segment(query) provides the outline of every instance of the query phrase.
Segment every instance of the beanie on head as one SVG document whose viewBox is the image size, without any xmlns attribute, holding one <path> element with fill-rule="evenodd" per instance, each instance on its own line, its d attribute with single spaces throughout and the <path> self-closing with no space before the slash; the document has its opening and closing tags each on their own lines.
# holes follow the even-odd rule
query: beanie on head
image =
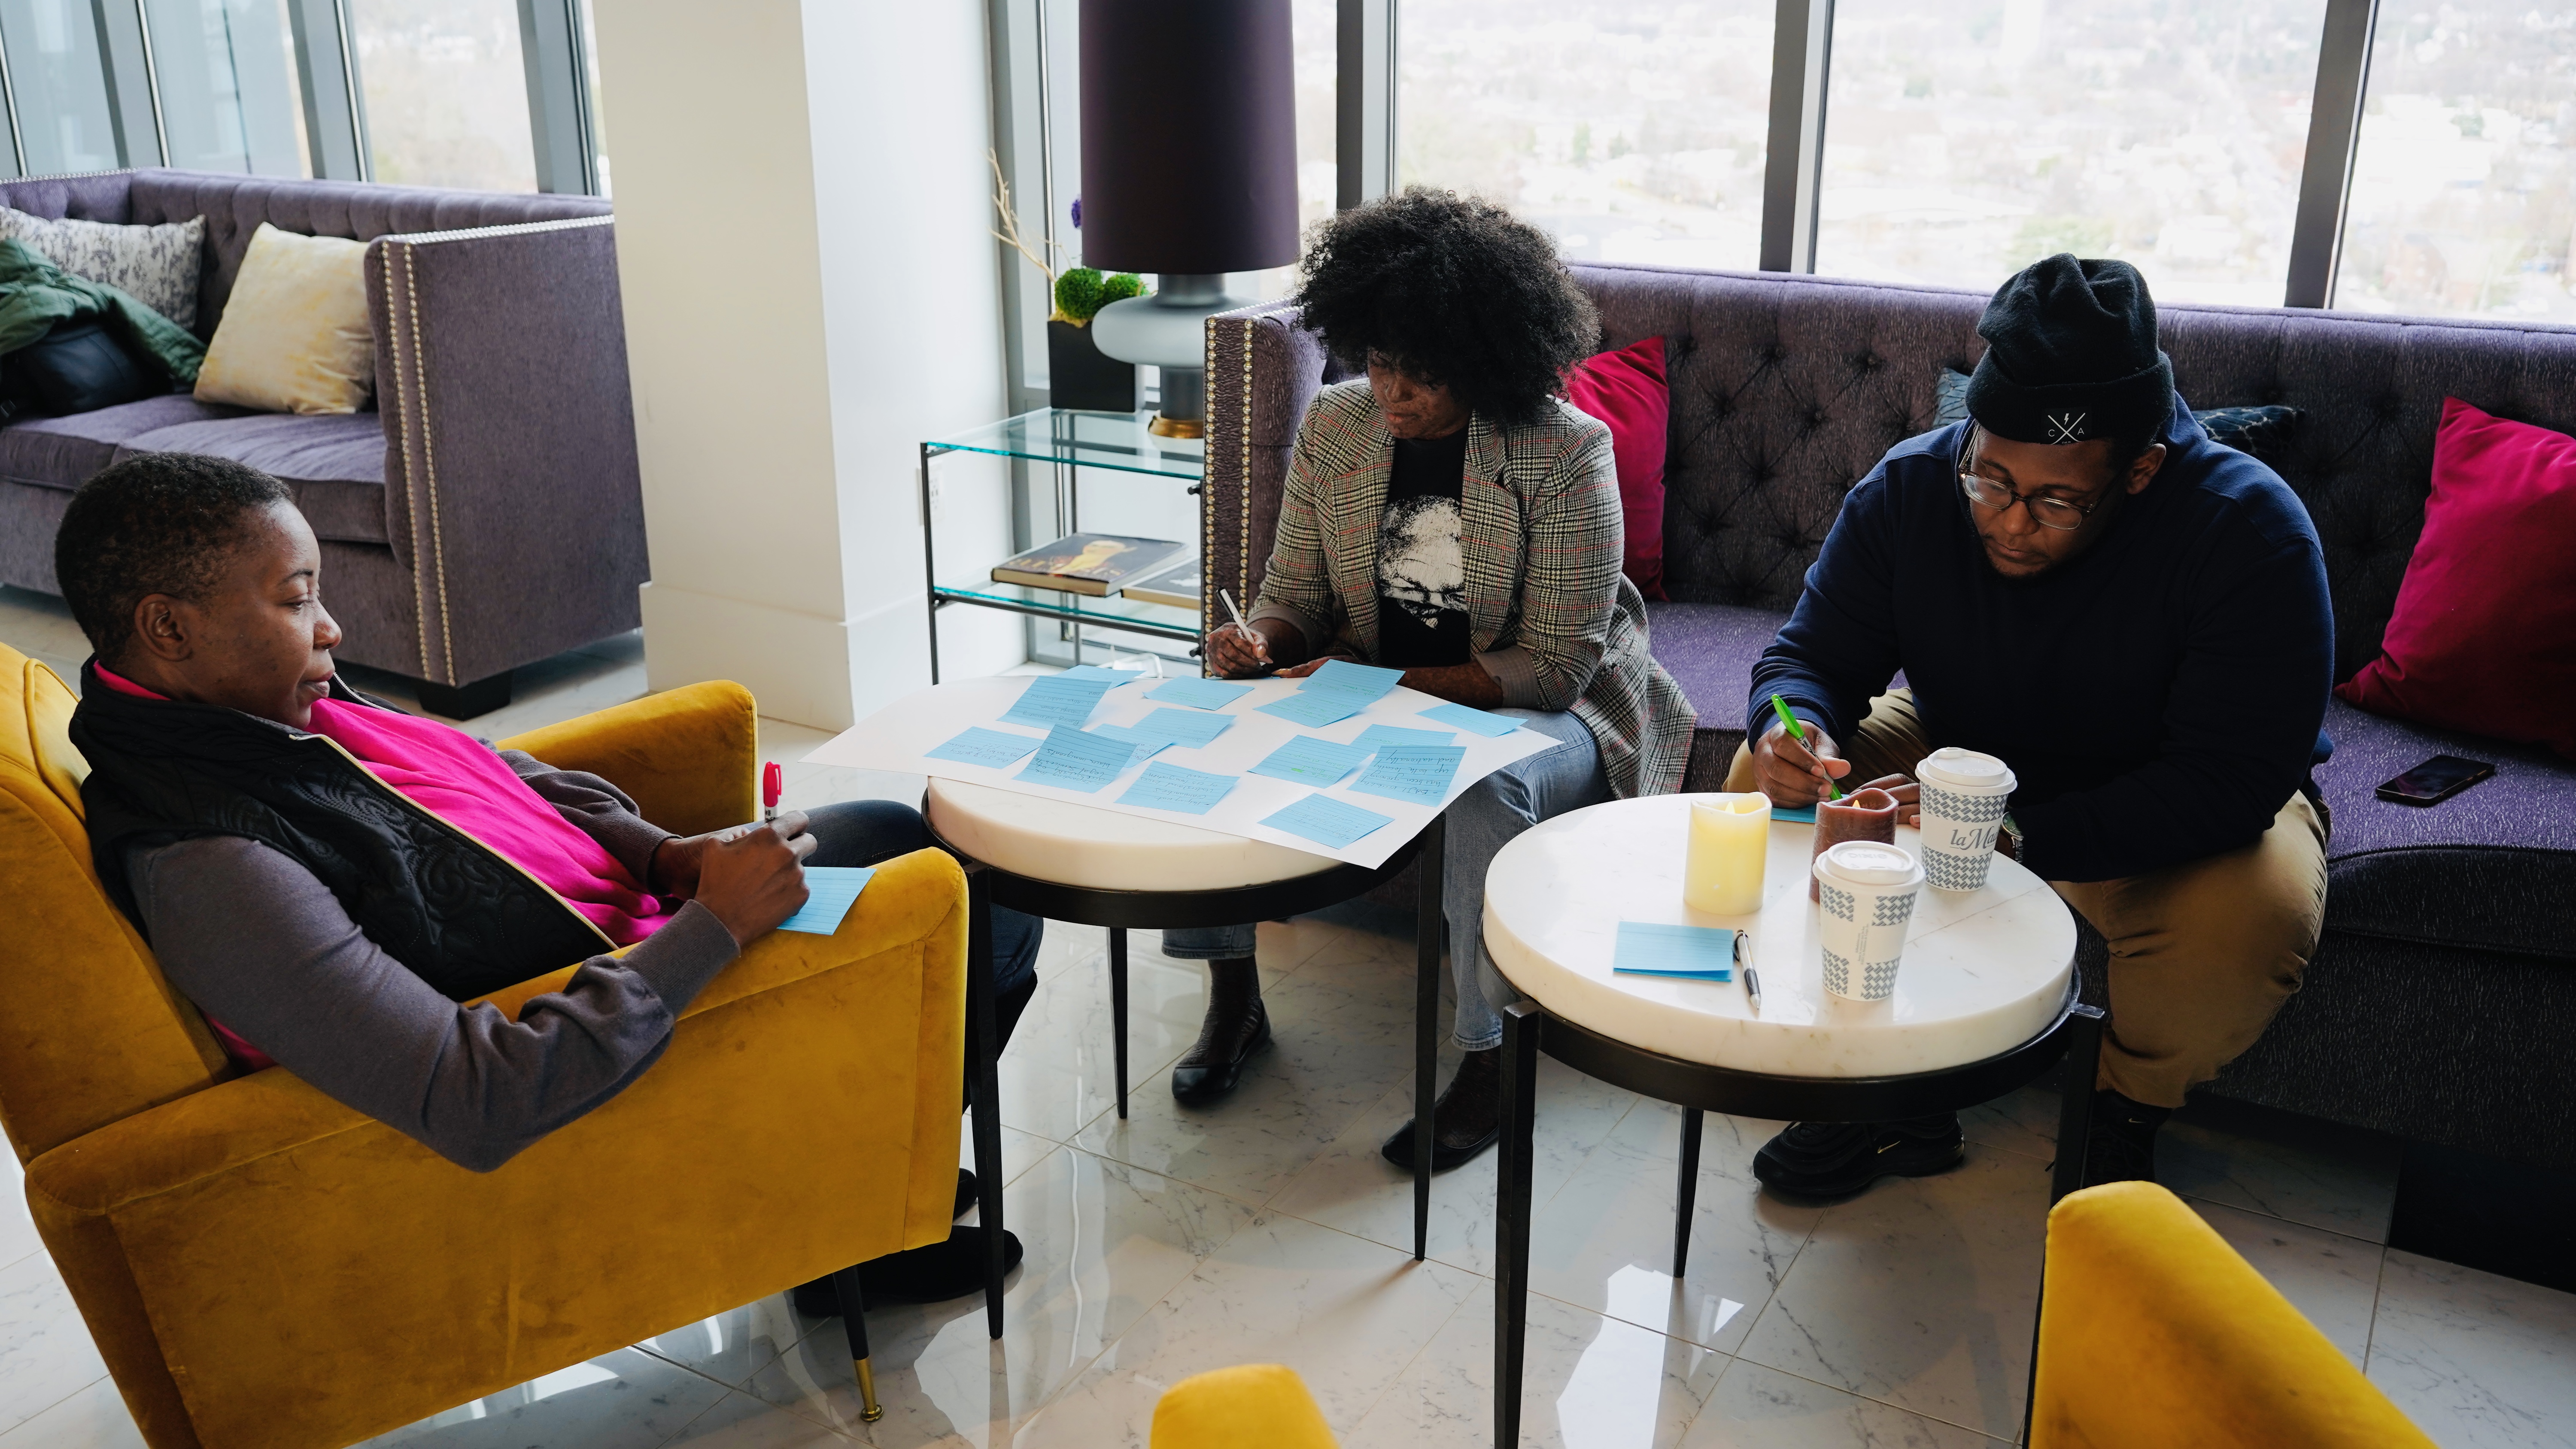
<svg viewBox="0 0 2576 1449">
<path fill-rule="evenodd" d="M 2158 347 L 2155 308 L 2143 276 L 2127 262 L 2060 253 L 2033 264 L 2008 280 L 1995 294 L 1976 329 L 1989 344 L 1966 389 L 1967 410 L 1979 425 L 2003 438 L 2027 443 L 2076 444 L 2099 438 L 2154 437 L 2174 407 L 2171 364 Z"/>
</svg>

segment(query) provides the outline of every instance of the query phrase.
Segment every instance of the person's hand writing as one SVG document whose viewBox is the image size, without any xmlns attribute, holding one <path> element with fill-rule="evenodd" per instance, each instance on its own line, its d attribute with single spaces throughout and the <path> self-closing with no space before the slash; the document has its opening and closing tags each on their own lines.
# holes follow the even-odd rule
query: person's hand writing
<svg viewBox="0 0 2576 1449">
<path fill-rule="evenodd" d="M 742 947 L 773 929 L 803 905 L 809 893 L 804 881 L 802 863 L 817 847 L 812 834 L 784 835 L 787 818 L 783 817 L 777 826 L 755 826 L 729 838 L 718 837 L 701 853 L 694 899 L 715 915 Z"/>
<path fill-rule="evenodd" d="M 1254 619 L 1249 631 L 1228 621 L 1207 635 L 1203 651 L 1211 669 L 1218 677 L 1235 678 L 1260 674 L 1274 664 L 1294 657 L 1293 652 L 1303 646 L 1295 627 L 1277 618 Z"/>
<path fill-rule="evenodd" d="M 1811 723 L 1803 725 L 1809 745 L 1801 746 L 1776 719 L 1760 737 L 1753 751 L 1757 789 L 1780 807 L 1795 808 L 1812 805 L 1822 798 L 1827 782 L 1838 782 L 1850 772 L 1850 763 L 1840 757 L 1837 744 L 1821 729 Z"/>
<path fill-rule="evenodd" d="M 659 845 L 648 864 L 646 888 L 656 894 L 684 900 L 694 897 L 698 889 L 706 853 L 720 843 L 742 835 L 756 827 L 742 825 L 694 836 L 668 838 Z M 780 835 L 791 839 L 807 832 L 807 816 L 801 811 L 782 811 L 774 827 Z"/>
<path fill-rule="evenodd" d="M 1861 789 L 1877 789 L 1885 791 L 1895 799 L 1899 805 L 1897 823 L 1906 826 L 1919 826 L 1919 786 L 1901 772 L 1874 779 L 1845 792 L 1847 796 Z"/>
</svg>

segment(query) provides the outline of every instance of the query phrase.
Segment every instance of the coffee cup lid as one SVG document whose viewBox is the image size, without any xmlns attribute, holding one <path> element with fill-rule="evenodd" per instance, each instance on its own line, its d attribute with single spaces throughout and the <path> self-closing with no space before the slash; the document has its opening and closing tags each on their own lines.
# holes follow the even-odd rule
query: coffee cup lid
<svg viewBox="0 0 2576 1449">
<path fill-rule="evenodd" d="M 2014 781 L 2013 773 L 2003 761 L 1991 755 L 1955 747 L 1942 747 L 1918 763 L 1917 772 L 1919 778 L 1929 778 L 1943 784 L 1969 789 L 1988 788 L 2000 785 L 2009 787 Z"/>
<path fill-rule="evenodd" d="M 1828 848 L 1819 858 L 1820 863 L 1836 878 L 1856 884 L 1879 885 L 1899 885 L 1911 878 L 1916 870 L 1914 858 L 1900 847 L 1868 841 L 1846 841 Z"/>
</svg>

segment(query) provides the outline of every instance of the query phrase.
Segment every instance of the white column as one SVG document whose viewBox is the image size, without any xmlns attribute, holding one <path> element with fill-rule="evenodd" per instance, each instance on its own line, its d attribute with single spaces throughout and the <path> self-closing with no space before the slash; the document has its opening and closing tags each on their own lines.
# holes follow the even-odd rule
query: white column
<svg viewBox="0 0 2576 1449">
<path fill-rule="evenodd" d="M 654 689 L 725 677 L 752 688 L 765 715 L 836 730 L 928 681 L 916 444 L 999 417 L 1003 375 L 998 266 L 987 195 L 988 79 L 982 6 L 967 4 L 853 4 L 828 0 L 596 0 L 596 38 L 614 171 L 618 253 L 652 573 L 642 593 L 648 680 Z M 952 677 L 1017 663 L 1019 630 L 994 614 L 943 634 L 943 666 Z M 942 531 L 942 556 L 1007 551 L 999 489 L 986 485 Z M 951 525 L 991 539 L 950 539 Z"/>
</svg>

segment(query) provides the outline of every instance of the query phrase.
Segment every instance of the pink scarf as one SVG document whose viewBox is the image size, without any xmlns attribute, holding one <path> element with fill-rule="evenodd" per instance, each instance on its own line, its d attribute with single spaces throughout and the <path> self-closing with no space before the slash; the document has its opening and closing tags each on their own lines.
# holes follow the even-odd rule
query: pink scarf
<svg viewBox="0 0 2576 1449">
<path fill-rule="evenodd" d="M 507 859 L 557 894 L 620 947 L 640 941 L 669 921 L 663 901 L 644 891 L 619 861 L 523 782 L 497 753 L 461 731 L 427 718 L 324 698 L 314 704 L 311 731 L 337 742 L 377 779 Z M 226 1046 L 254 1068 L 270 1063 L 255 1047 L 209 1019 Z M 95 667 L 102 684 L 144 698 L 165 698 L 101 666 Z"/>
</svg>

